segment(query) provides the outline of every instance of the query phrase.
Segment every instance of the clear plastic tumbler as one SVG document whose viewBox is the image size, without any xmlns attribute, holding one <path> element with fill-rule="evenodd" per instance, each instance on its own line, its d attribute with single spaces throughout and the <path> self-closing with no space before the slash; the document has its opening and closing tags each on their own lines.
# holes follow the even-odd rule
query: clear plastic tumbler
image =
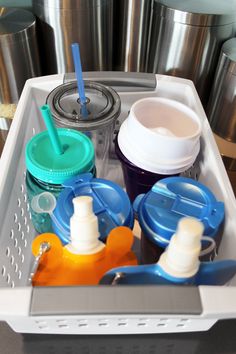
<svg viewBox="0 0 236 354">
<path fill-rule="evenodd" d="M 97 177 L 106 177 L 108 169 L 108 160 L 109 152 L 113 147 L 113 134 L 116 120 L 119 117 L 121 104 L 119 95 L 111 87 L 95 82 L 85 80 L 84 83 L 85 88 L 86 104 L 82 106 L 78 93 L 77 82 L 73 81 L 61 85 L 57 87 L 51 92 L 47 98 L 47 104 L 50 106 L 53 117 L 57 126 L 72 128 L 84 132 L 93 142 L 95 149 L 95 157 L 96 161 Z"/>
</svg>

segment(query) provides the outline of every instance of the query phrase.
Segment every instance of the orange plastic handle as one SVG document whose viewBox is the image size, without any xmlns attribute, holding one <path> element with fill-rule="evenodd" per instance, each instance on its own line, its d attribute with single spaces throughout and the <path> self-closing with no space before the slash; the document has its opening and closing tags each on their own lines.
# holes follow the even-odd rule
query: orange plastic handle
<svg viewBox="0 0 236 354">
<path fill-rule="evenodd" d="M 115 228 L 109 233 L 106 244 L 108 253 L 109 252 L 113 252 L 111 253 L 116 254 L 120 257 L 120 255 L 124 255 L 131 250 L 133 243 L 134 239 L 133 232 L 127 227 L 124 226 L 120 226 Z"/>
<path fill-rule="evenodd" d="M 44 243 L 48 243 L 50 247 L 48 251 L 43 254 L 40 260 L 40 264 L 45 266 L 47 269 L 51 269 L 57 266 L 61 262 L 63 253 L 63 247 L 59 239 L 55 234 L 51 233 L 45 233 L 38 236 L 33 240 L 32 245 L 32 252 L 35 257 L 39 254 L 41 244 Z"/>
</svg>

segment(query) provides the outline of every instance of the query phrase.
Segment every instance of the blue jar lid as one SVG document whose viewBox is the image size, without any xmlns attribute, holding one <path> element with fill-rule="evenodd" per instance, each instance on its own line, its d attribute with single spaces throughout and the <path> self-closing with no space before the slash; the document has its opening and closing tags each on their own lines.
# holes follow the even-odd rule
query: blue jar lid
<svg viewBox="0 0 236 354">
<path fill-rule="evenodd" d="M 100 240 L 105 242 L 110 231 L 117 226 L 126 226 L 132 229 L 134 225 L 134 216 L 132 206 L 126 193 L 120 186 L 113 182 L 104 179 L 96 178 L 95 179 L 91 173 L 85 173 L 74 177 L 68 180 L 63 183 L 64 188 L 58 197 L 57 201 L 57 205 L 53 212 L 54 218 L 57 220 L 52 220 L 52 224 L 54 231 L 60 238 L 63 243 L 66 244 L 70 241 L 70 219 L 74 211 L 73 207 L 72 198 L 79 196 L 91 196 L 93 199 L 93 209 L 95 214 L 98 218 L 100 236 Z"/>
<path fill-rule="evenodd" d="M 195 217 L 203 223 L 204 227 L 204 235 L 212 237 L 216 235 L 219 228 L 224 219 L 224 203 L 217 201 L 212 192 L 204 185 L 199 182 L 189 178 L 181 177 L 168 177 L 157 182 L 147 194 L 139 195 L 135 200 L 133 206 L 138 215 L 138 219 L 142 230 L 146 237 L 156 244 L 162 247 L 166 247 L 171 237 L 175 232 L 179 221 L 182 217 L 188 216 Z"/>
</svg>

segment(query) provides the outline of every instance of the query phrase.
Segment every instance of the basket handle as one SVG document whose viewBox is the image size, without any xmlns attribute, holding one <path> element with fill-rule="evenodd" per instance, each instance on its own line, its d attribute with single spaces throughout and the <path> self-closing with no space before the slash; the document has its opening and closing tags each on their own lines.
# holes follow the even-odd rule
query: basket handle
<svg viewBox="0 0 236 354">
<path fill-rule="evenodd" d="M 21 317 L 29 316 L 31 301 L 32 292 L 33 288 L 29 286 L 29 287 L 6 288 L 1 288 L 0 293 L 0 321 L 6 321 L 10 318 Z"/>
<path fill-rule="evenodd" d="M 202 312 L 203 317 L 209 318 L 224 319 L 236 318 L 236 287 L 222 286 L 199 286 L 199 290 L 203 309 L 203 314 Z"/>
<path fill-rule="evenodd" d="M 202 309 L 198 287 L 186 286 L 119 286 L 115 287 L 103 285 L 97 286 L 48 287 L 37 287 L 33 288 L 32 299 L 30 311 L 30 315 L 35 316 L 72 315 L 127 315 L 148 314 L 153 315 L 162 314 L 201 315 Z"/>
<path fill-rule="evenodd" d="M 148 91 L 152 91 L 156 89 L 157 83 L 156 79 L 156 75 L 151 73 L 122 72 L 108 71 L 103 71 L 99 72 L 98 71 L 94 72 L 83 72 L 83 79 L 88 80 L 95 81 L 102 84 L 117 87 L 125 87 L 127 91 L 131 91 L 135 88 L 137 92 L 139 88 L 143 91 L 143 90 Z M 65 73 L 63 82 L 68 82 L 76 80 L 75 73 Z"/>
</svg>

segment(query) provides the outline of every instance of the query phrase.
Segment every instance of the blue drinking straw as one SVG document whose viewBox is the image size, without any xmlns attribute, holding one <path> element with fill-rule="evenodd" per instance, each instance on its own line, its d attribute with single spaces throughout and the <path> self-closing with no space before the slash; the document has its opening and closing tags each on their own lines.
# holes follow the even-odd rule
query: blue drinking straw
<svg viewBox="0 0 236 354">
<path fill-rule="evenodd" d="M 49 137 L 54 150 L 57 155 L 62 155 L 64 151 L 63 150 L 59 137 L 57 129 L 54 124 L 53 119 L 51 115 L 50 107 L 47 105 L 43 105 L 40 109 L 46 126 L 48 131 Z"/>
<path fill-rule="evenodd" d="M 80 101 L 83 109 L 83 105 L 86 103 L 86 99 L 84 87 L 84 83 L 82 75 L 82 71 L 80 55 L 80 51 L 78 43 L 74 43 L 71 45 L 72 49 L 73 59 L 75 70 L 78 88 L 78 94 L 79 92 Z"/>
</svg>

